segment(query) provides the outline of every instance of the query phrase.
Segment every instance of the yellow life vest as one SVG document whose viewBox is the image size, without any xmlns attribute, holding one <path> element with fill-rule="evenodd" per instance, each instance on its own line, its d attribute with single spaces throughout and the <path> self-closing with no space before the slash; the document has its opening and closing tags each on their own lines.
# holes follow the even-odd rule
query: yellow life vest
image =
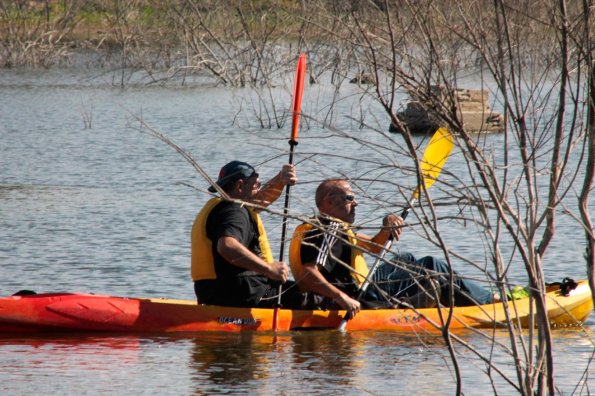
<svg viewBox="0 0 595 396">
<path fill-rule="evenodd" d="M 206 228 L 206 223 L 210 213 L 223 199 L 216 197 L 209 200 L 204 206 L 198 214 L 193 224 L 191 235 L 191 276 L 193 281 L 217 278 L 212 251 L 212 241 L 207 237 Z M 248 208 L 249 213 L 257 225 L 259 237 L 258 238 L 263 260 L 269 263 L 274 262 L 273 257 L 264 226 L 258 212 L 253 208 Z"/>
<path fill-rule="evenodd" d="M 351 272 L 353 278 L 360 287 L 368 275 L 369 271 L 362 250 L 356 247 L 358 243 L 357 237 L 347 223 L 341 222 L 341 224 L 348 241 L 351 245 L 351 261 L 350 265 L 355 270 Z M 301 244 L 306 233 L 314 228 L 314 224 L 304 223 L 297 227 L 292 237 L 289 252 L 290 265 L 294 279 L 298 282 L 302 275 L 303 265 L 300 252 Z"/>
</svg>

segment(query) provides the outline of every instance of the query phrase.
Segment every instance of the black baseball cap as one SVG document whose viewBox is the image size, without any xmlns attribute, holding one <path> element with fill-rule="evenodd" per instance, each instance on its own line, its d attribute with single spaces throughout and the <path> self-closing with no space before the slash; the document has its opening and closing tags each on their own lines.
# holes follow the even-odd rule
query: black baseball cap
<svg viewBox="0 0 595 396">
<path fill-rule="evenodd" d="M 221 187 L 225 186 L 240 179 L 246 179 L 254 176 L 258 176 L 258 174 L 254 168 L 247 163 L 240 161 L 235 161 L 235 160 L 228 163 L 222 167 L 219 173 L 216 183 L 218 185 Z M 217 192 L 213 185 L 208 188 L 208 191 L 213 192 Z"/>
</svg>

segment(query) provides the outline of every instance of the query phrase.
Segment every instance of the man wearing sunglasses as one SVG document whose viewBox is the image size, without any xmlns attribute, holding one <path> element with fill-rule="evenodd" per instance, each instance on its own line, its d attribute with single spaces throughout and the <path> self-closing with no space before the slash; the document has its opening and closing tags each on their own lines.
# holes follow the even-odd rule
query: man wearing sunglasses
<svg viewBox="0 0 595 396">
<path fill-rule="evenodd" d="M 395 263 L 385 263 L 381 264 L 372 279 L 376 287 L 369 287 L 362 299 L 358 301 L 359 291 L 368 274 L 368 269 L 362 253 L 379 254 L 390 234 L 398 241 L 404 223 L 401 217 L 389 214 L 383 218 L 383 227 L 373 238 L 360 233 L 355 234 L 352 229 L 358 204 L 349 182 L 342 179 L 327 179 L 319 185 L 316 192 L 316 204 L 320 214 L 310 222 L 300 225 L 296 230 L 292 239 L 290 249 L 290 260 L 292 272 L 302 291 L 315 293 L 324 297 L 321 308 L 333 309 L 338 307 L 347 311 L 350 316 L 354 315 L 363 307 L 385 307 L 398 305 L 399 301 L 405 302 L 418 308 L 435 306 L 436 302 L 432 298 L 440 295 L 443 288 L 447 288 L 450 283 L 447 278 L 450 271 L 447 263 L 430 256 L 418 260 L 410 253 L 399 256 Z M 454 274 L 455 305 L 469 305 L 491 303 L 495 297 L 491 292 L 472 282 L 463 279 Z M 435 290 L 424 290 L 425 286 Z"/>
<path fill-rule="evenodd" d="M 273 307 L 277 301 L 278 283 L 287 283 L 288 269 L 285 263 L 274 260 L 262 222 L 258 213 L 258 207 L 266 207 L 278 199 L 285 186 L 295 184 L 297 180 L 295 166 L 288 164 L 283 166 L 282 170 L 262 187 L 259 181 L 259 175 L 251 165 L 240 161 L 232 161 L 221 168 L 216 184 L 226 194 L 229 199 L 214 197 L 207 202 L 198 214 L 192 227 L 191 240 L 192 251 L 191 272 L 198 303 L 215 305 L 253 307 Z M 300 292 L 298 288 L 285 285 L 282 297 L 282 305 L 289 308 L 299 308 L 304 304 L 305 294 Z M 208 191 L 213 192 L 218 190 L 212 185 Z"/>
</svg>

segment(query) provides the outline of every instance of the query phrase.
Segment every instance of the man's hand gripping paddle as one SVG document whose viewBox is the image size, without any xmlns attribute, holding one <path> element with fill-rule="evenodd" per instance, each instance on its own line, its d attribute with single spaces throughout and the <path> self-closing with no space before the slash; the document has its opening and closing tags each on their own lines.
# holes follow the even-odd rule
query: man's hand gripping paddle
<svg viewBox="0 0 595 396">
<path fill-rule="evenodd" d="M 299 57 L 296 71 L 292 101 L 292 127 L 291 136 L 289 142 L 290 147 L 289 158 L 289 164 L 293 164 L 294 147 L 298 144 L 299 119 L 300 115 L 303 90 L 306 72 L 306 56 L 303 52 Z M 284 214 L 283 218 L 281 240 L 279 257 L 279 261 L 282 262 L 284 258 L 284 250 L 287 225 L 287 219 L 290 197 L 290 185 L 287 185 L 285 193 Z M 278 312 L 281 305 L 281 300 L 282 286 L 280 283 L 278 290 L 278 297 L 273 316 L 273 331 L 277 331 L 278 327 Z"/>
<path fill-rule="evenodd" d="M 448 130 L 444 128 L 439 128 L 435 133 L 429 143 L 425 151 L 420 165 L 424 184 L 426 189 L 433 185 L 442 171 L 442 168 L 449 156 L 454 144 L 454 139 Z M 362 298 L 370 284 L 379 264 L 390 249 L 393 242 L 393 235 L 391 234 L 385 243 L 381 252 L 370 269 L 369 273 L 359 290 L 358 300 Z M 405 221 L 412 206 L 419 198 L 420 194 L 424 187 L 423 185 L 418 185 L 414 192 L 410 203 L 401 214 L 401 218 Z M 345 331 L 347 322 L 350 318 L 346 315 L 337 328 L 341 331 Z"/>
</svg>

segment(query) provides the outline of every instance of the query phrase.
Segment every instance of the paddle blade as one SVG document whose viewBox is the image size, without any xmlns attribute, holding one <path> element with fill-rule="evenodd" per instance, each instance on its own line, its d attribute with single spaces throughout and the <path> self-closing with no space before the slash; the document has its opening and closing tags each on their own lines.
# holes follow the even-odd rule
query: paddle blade
<svg viewBox="0 0 595 396">
<path fill-rule="evenodd" d="M 298 134 L 299 128 L 299 117 L 301 109 L 302 96 L 303 92 L 306 72 L 306 57 L 305 53 L 301 53 L 299 57 L 297 66 L 295 79 L 294 84 L 294 88 L 292 100 L 292 126 L 291 141 L 297 143 Z"/>
<path fill-rule="evenodd" d="M 442 168 L 449 156 L 454 146 L 454 138 L 446 128 L 439 128 L 431 139 L 424 153 L 421 163 L 421 169 L 424 183 L 426 188 L 428 188 L 434 184 L 441 172 Z M 418 199 L 423 186 L 418 186 L 413 195 L 414 199 Z"/>
</svg>

